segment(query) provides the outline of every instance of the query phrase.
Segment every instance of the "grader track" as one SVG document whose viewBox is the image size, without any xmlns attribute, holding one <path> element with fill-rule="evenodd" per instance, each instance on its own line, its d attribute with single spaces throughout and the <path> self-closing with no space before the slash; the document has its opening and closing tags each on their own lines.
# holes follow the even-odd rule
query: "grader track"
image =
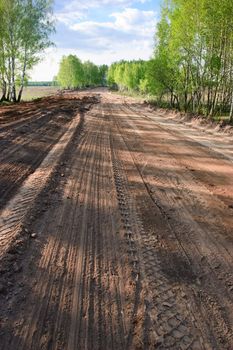
<svg viewBox="0 0 233 350">
<path fill-rule="evenodd" d="M 101 89 L 69 93 L 16 107 L 17 119 L 10 107 L 0 110 L 0 143 L 2 151 L 0 157 L 0 350 L 61 350 L 184 349 L 227 349 L 233 349 L 233 169 L 231 158 L 230 137 L 203 132 L 201 139 L 198 131 L 166 116 L 164 111 L 154 111 L 130 98 L 126 99 Z"/>
</svg>

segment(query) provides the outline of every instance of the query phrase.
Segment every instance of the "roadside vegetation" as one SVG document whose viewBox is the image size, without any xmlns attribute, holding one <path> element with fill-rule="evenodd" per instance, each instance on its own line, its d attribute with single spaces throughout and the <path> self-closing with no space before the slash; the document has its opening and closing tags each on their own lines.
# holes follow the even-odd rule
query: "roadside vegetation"
<svg viewBox="0 0 233 350">
<path fill-rule="evenodd" d="M 107 78 L 108 86 L 114 89 L 115 87 L 121 91 L 127 91 L 131 92 L 135 91 L 143 93 L 148 91 L 146 85 L 147 85 L 146 74 L 147 70 L 148 62 L 140 60 L 138 61 L 122 61 L 117 63 L 113 63 L 108 70 L 108 74 Z"/>
<path fill-rule="evenodd" d="M 169 0 L 162 8 L 161 19 L 157 27 L 154 53 L 152 59 L 148 62 L 120 62 L 112 64 L 108 73 L 108 82 L 111 87 L 116 87 L 120 90 L 143 93 L 156 96 L 156 101 L 158 105 L 171 107 L 197 114 L 202 114 L 209 118 L 214 118 L 218 116 L 227 116 L 232 123 L 233 119 L 233 15 L 233 2 L 228 0 Z"/>
<path fill-rule="evenodd" d="M 52 1 L 50 0 L 0 0 L 0 87 L 1 91 L 0 98 L 0 102 L 5 101 L 20 102 L 24 87 L 28 79 L 28 72 L 39 60 L 39 54 L 52 44 L 49 38 L 54 29 L 54 25 L 52 19 Z"/>
</svg>

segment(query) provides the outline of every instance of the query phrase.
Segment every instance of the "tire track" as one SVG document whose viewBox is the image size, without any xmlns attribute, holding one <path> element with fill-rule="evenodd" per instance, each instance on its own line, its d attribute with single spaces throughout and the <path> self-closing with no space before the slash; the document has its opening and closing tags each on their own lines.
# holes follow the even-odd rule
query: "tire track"
<svg viewBox="0 0 233 350">
<path fill-rule="evenodd" d="M 144 174 L 145 182 L 149 193 L 158 206 L 162 207 L 165 215 L 173 219 L 175 225 L 180 229 L 180 223 L 182 222 L 184 226 L 184 230 L 189 233 L 187 240 L 186 246 L 192 245 L 192 251 L 190 259 L 192 260 L 192 255 L 196 250 L 196 258 L 193 262 L 194 267 L 196 262 L 196 274 L 200 276 L 204 276 L 209 274 L 204 265 L 204 260 L 211 272 L 219 279 L 218 289 L 222 290 L 223 281 L 227 293 L 231 292 L 233 284 L 233 276 L 232 271 L 233 259 L 232 255 L 233 247 L 233 243 L 230 239 L 226 240 L 226 237 L 231 237 L 231 232 L 224 222 L 225 220 L 229 228 L 229 222 L 230 210 L 223 205 L 219 199 L 212 196 L 210 192 L 197 180 L 193 174 L 187 173 L 182 174 L 182 178 L 174 171 L 173 173 L 164 171 L 160 168 L 160 175 L 151 180 L 150 174 Z M 175 170 L 182 166 L 182 161 L 176 159 L 168 145 L 167 153 L 174 164 Z M 208 212 L 208 223 L 204 220 L 200 220 L 200 208 L 202 208 L 202 212 Z M 160 189 L 162 186 L 174 189 L 170 195 Z M 177 204 L 177 198 L 180 198 L 179 203 L 183 210 L 178 210 L 171 211 L 170 208 L 176 208 Z M 181 242 L 185 238 L 177 233 L 177 239 Z M 196 193 L 202 193 L 202 197 L 200 198 Z M 168 132 L 159 126 L 163 131 Z M 154 182 L 154 186 L 149 184 Z M 195 218 L 198 218 L 198 222 L 196 222 Z M 227 298 L 231 298 L 230 293 Z M 200 155 L 198 149 L 196 152 Z M 213 288 L 216 282 L 215 280 Z"/>
<path fill-rule="evenodd" d="M 16 195 L 1 212 L 0 225 L 0 260 L 10 246 L 13 239 L 16 238 L 20 231 L 23 219 L 32 205 L 37 196 L 45 185 L 53 171 L 58 161 L 61 156 L 65 146 L 67 145 L 71 138 L 80 121 L 79 114 L 72 122 L 64 135 L 63 135 L 44 160 L 40 166 L 24 183 Z"/>
<path fill-rule="evenodd" d="M 139 259 L 136 264 L 140 263 L 143 275 L 142 284 L 146 291 L 145 304 L 147 315 L 147 327 L 149 328 L 144 330 L 144 341 L 147 342 L 143 347 L 147 348 L 170 349 L 204 349 L 204 341 L 196 325 L 196 321 L 190 307 L 185 299 L 185 292 L 175 283 L 167 278 L 164 274 L 162 264 L 159 258 L 160 243 L 159 240 L 151 230 L 157 226 L 159 221 L 163 220 L 159 213 L 152 209 L 152 204 L 151 199 L 148 195 L 140 174 L 134 164 L 127 148 L 117 128 L 113 133 L 119 139 L 115 144 L 115 149 L 120 149 L 124 154 L 124 162 L 127 158 L 127 169 L 121 168 L 121 172 L 130 173 L 130 179 L 133 175 L 134 182 L 141 182 L 141 186 L 137 185 L 137 189 L 131 186 L 129 195 L 133 196 L 132 201 L 136 206 L 132 215 L 137 226 L 137 249 L 140 255 Z M 161 223 L 159 228 L 164 231 L 166 227 L 165 221 Z M 147 220 L 150 216 L 151 221 L 149 228 Z M 156 216 L 151 220 L 154 211 Z M 114 111 L 112 115 L 116 116 L 117 112 Z M 123 157 L 118 153 L 118 158 Z M 114 118 L 117 125 L 117 118 Z"/>
<path fill-rule="evenodd" d="M 0 147 L 1 145 L 0 166 L 1 179 L 0 184 L 0 196 L 1 198 L 0 205 L 2 209 L 5 204 L 12 197 L 16 190 L 28 176 L 36 169 L 52 147 L 67 129 L 73 117 L 78 111 L 81 105 L 81 99 L 75 100 L 68 97 L 59 100 L 51 99 L 50 104 L 52 104 L 45 109 L 47 101 L 43 101 L 44 107 L 39 108 L 34 102 L 35 115 L 28 120 L 22 120 L 15 126 L 6 127 L 1 130 L 1 134 Z M 33 115 L 33 110 L 30 114 Z"/>
<path fill-rule="evenodd" d="M 200 213 L 200 203 L 194 198 L 189 198 L 189 206 L 193 200 L 189 214 L 187 211 L 187 202 L 179 200 L 179 204 L 184 204 L 178 211 L 169 209 L 177 206 L 177 198 L 181 198 L 185 196 L 183 184 L 179 186 L 181 178 L 177 177 L 177 182 L 169 183 L 169 178 L 167 173 L 159 169 L 161 174 L 157 186 L 152 176 L 154 170 L 150 170 L 150 164 L 145 167 L 138 155 L 139 144 L 144 146 L 140 154 L 144 154 L 144 162 L 146 155 L 150 153 L 145 147 L 146 144 L 143 139 L 136 143 L 133 134 L 128 136 L 126 131 L 125 135 L 127 144 L 129 148 L 140 173 L 149 195 L 152 199 L 159 209 L 165 221 L 172 223 L 172 229 L 166 234 L 165 239 L 166 243 L 169 242 L 169 246 L 164 250 L 171 251 L 174 244 L 172 237 L 183 249 L 177 254 L 177 257 L 182 256 L 182 251 L 184 252 L 192 269 L 187 268 L 186 276 L 189 270 L 194 272 L 193 278 L 191 272 L 190 279 L 194 278 L 194 285 L 189 292 L 189 296 L 193 302 L 193 309 L 196 310 L 197 319 L 200 324 L 199 329 L 204 328 L 209 338 L 210 343 L 218 348 L 228 348 L 232 342 L 232 324 L 231 317 L 229 312 L 232 308 L 231 297 L 228 291 L 231 287 L 231 277 L 232 263 L 227 256 L 228 253 L 224 248 L 221 252 L 221 245 L 215 243 L 210 235 L 210 226 L 200 228 L 190 215 L 190 213 L 195 214 L 194 202 Z M 174 189 L 173 201 L 165 195 L 171 192 L 165 192 L 160 190 L 162 184 L 160 179 L 163 179 L 165 188 L 181 188 L 182 192 L 178 194 Z M 224 310 L 221 304 L 221 295 L 226 295 Z M 174 266 L 178 263 L 177 267 L 181 268 L 179 261 L 175 255 Z M 146 207 L 140 210 L 149 216 L 149 213 Z M 187 190 L 190 189 L 190 177 L 187 180 Z M 220 237 L 213 236 L 225 244 L 223 237 Z M 201 298 L 205 299 L 206 307 L 200 302 Z M 203 252 L 199 251 L 204 247 L 209 249 Z M 207 326 L 210 322 L 214 332 Z M 224 291 L 222 283 L 224 280 L 226 288 Z M 176 274 L 175 270 L 171 268 L 172 273 Z M 208 260 L 202 259 L 204 255 Z M 128 112 L 124 111 L 127 118 Z M 169 150 L 167 155 L 171 156 Z M 195 280 L 200 275 L 200 279 Z M 169 172 L 169 176 L 173 177 Z M 190 196 L 191 192 L 187 192 Z M 189 235 L 185 234 L 189 231 Z M 211 266 L 215 266 L 214 270 Z M 202 317 L 198 317 L 201 313 Z M 218 343 L 216 346 L 216 339 Z M 162 239 L 160 234 L 160 240 Z"/>
<path fill-rule="evenodd" d="M 14 338 L 10 330 L 4 338 L 4 345 L 0 348 L 5 350 L 44 349 L 59 350 L 72 349 L 124 349 L 126 345 L 125 337 L 128 327 L 128 315 L 131 305 L 125 296 L 125 279 L 121 253 L 120 224 L 114 185 L 113 171 L 111 165 L 110 122 L 100 107 L 98 107 L 86 116 L 82 133 L 74 142 L 68 153 L 70 157 L 66 162 L 64 178 L 65 183 L 59 185 L 59 192 L 60 204 L 56 203 L 41 217 L 36 225 L 40 230 L 40 238 L 44 237 L 44 247 L 42 246 L 41 256 L 37 262 L 33 260 L 27 265 L 34 265 L 33 269 L 37 270 L 36 279 L 29 274 L 29 267 L 24 266 L 24 273 L 28 278 L 30 289 L 27 298 L 27 305 L 23 301 L 20 306 L 14 303 L 14 315 L 11 321 L 14 326 Z M 8 320 L 4 325 L 7 329 Z"/>
</svg>

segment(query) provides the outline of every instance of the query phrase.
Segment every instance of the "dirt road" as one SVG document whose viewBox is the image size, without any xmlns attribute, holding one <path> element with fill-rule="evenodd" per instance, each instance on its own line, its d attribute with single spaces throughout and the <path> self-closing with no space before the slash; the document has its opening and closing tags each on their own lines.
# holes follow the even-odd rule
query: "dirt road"
<svg viewBox="0 0 233 350">
<path fill-rule="evenodd" d="M 17 120 L 12 110 L 7 109 L 0 112 L 0 142 L 1 146 L 0 165 L 1 216 L 0 221 L 0 349 L 4 350 L 161 349 L 233 349 L 233 193 L 232 136 L 206 132 L 180 123 L 163 111 L 154 111 L 143 105 L 103 91 L 73 93 L 24 105 Z"/>
</svg>

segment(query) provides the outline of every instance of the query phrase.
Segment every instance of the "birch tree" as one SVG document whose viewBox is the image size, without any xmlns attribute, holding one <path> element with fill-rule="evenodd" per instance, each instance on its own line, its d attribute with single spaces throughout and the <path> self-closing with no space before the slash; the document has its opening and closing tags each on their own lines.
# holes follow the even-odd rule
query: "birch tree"
<svg viewBox="0 0 233 350">
<path fill-rule="evenodd" d="M 0 46 L 1 50 L 0 57 L 0 75 L 2 90 L 2 100 L 6 99 L 15 102 L 21 100 L 23 89 L 27 74 L 40 59 L 42 52 L 52 44 L 49 38 L 54 29 L 54 24 L 52 18 L 52 0 L 0 0 Z M 17 95 L 16 88 L 16 81 L 19 81 L 19 90 Z"/>
<path fill-rule="evenodd" d="M 229 113 L 232 119 L 233 108 L 233 2 L 228 0 L 170 0 L 165 2 L 162 12 L 161 20 L 157 28 L 156 41 L 156 45 L 154 57 L 154 70 L 151 71 L 151 80 L 154 76 L 154 85 L 160 86 L 165 94 L 168 88 L 176 96 L 177 102 L 185 111 L 204 114 L 210 118 L 218 115 Z"/>
<path fill-rule="evenodd" d="M 74 89 L 78 88 L 87 87 L 104 86 L 105 84 L 108 67 L 107 65 L 98 66 L 93 63 L 89 61 L 83 63 L 77 56 L 73 55 L 64 56 L 61 61 L 59 66 L 59 70 L 57 78 L 59 84 L 62 88 L 69 89 Z"/>
</svg>

